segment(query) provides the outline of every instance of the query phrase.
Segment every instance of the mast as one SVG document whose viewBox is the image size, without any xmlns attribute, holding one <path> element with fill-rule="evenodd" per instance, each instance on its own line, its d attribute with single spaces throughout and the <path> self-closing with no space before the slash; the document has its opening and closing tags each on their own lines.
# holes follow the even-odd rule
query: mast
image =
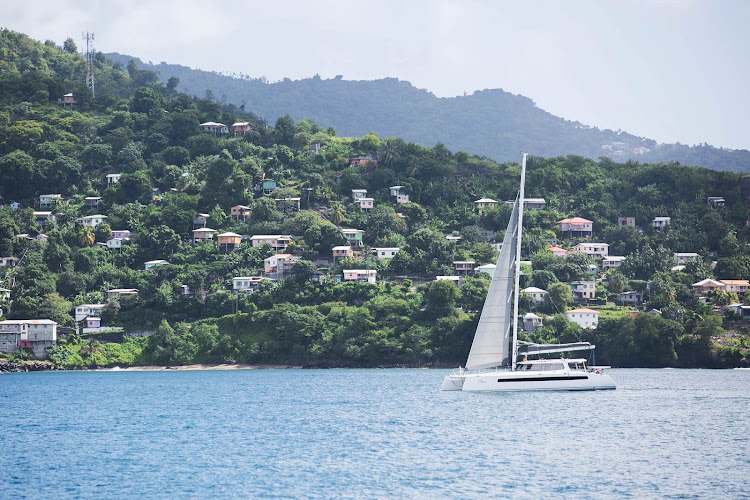
<svg viewBox="0 0 750 500">
<path fill-rule="evenodd" d="M 515 271 L 514 294 L 513 327 L 513 334 L 511 368 L 515 372 L 518 353 L 518 315 L 520 287 L 520 270 L 521 250 L 523 219 L 524 197 L 525 176 L 527 153 L 523 152 L 521 171 L 521 176 L 519 196 L 519 204 L 518 223 L 516 248 Z"/>
</svg>

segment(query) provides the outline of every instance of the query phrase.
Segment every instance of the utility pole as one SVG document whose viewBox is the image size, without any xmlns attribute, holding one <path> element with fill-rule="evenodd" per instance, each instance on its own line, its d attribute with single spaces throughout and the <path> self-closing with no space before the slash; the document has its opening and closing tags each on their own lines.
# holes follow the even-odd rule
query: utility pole
<svg viewBox="0 0 750 500">
<path fill-rule="evenodd" d="M 86 73 L 86 84 L 91 91 L 94 98 L 95 96 L 95 84 L 93 70 L 93 66 L 94 46 L 93 48 L 94 33 L 84 32 L 82 35 L 85 45 Z"/>
</svg>

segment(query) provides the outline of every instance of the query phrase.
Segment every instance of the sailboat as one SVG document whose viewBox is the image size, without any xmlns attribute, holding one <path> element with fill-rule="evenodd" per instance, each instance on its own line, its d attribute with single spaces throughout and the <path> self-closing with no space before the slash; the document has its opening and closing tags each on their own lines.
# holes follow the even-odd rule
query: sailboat
<svg viewBox="0 0 750 500">
<path fill-rule="evenodd" d="M 521 169 L 521 183 L 496 266 L 465 367 L 445 376 L 442 385 L 442 391 L 489 391 L 592 390 L 615 389 L 616 385 L 603 366 L 588 366 L 585 358 L 572 359 L 560 358 L 542 359 L 538 356 L 549 354 L 593 350 L 595 346 L 587 342 L 560 344 L 536 344 L 518 340 L 518 319 L 520 265 L 524 199 L 524 190 L 527 154 L 523 153 Z"/>
</svg>

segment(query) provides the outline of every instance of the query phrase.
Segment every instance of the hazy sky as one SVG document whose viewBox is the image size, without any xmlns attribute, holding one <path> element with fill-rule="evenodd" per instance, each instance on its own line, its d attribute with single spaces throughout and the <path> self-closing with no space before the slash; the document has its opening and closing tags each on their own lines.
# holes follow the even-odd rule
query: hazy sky
<svg viewBox="0 0 750 500">
<path fill-rule="evenodd" d="M 128 54 L 156 63 L 163 61 L 203 69 L 266 76 L 270 81 L 319 75 L 325 79 L 341 74 L 346 79 L 371 79 L 394 76 L 441 96 L 454 96 L 479 89 L 498 88 L 532 98 L 539 107 L 559 116 L 603 128 L 620 129 L 664 142 L 707 143 L 717 146 L 750 149 L 750 0 L 533 0 L 529 1 L 469 0 L 320 0 L 310 1 L 296 0 L 201 0 L 41 0 L 5 2 L 0 25 L 42 40 L 51 39 L 60 44 L 70 35 L 80 47 L 82 30 L 94 31 L 96 50 Z"/>
</svg>

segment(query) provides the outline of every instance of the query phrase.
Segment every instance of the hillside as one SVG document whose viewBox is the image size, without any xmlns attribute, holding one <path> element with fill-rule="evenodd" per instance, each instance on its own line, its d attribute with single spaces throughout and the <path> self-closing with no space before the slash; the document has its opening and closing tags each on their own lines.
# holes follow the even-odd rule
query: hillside
<svg viewBox="0 0 750 500">
<path fill-rule="evenodd" d="M 470 95 L 450 98 L 438 98 L 425 90 L 414 88 L 410 83 L 392 78 L 373 81 L 349 81 L 339 78 L 324 80 L 317 77 L 296 81 L 288 80 L 272 83 L 242 75 L 230 76 L 164 63 L 154 65 L 126 55 L 112 53 L 105 56 L 126 66 L 133 59 L 140 68 L 156 72 L 164 84 L 171 77 L 179 78 L 178 91 L 202 97 L 209 92 L 220 101 L 245 106 L 270 122 L 286 114 L 296 119 L 309 118 L 325 127 L 332 126 L 339 135 L 358 137 L 372 131 L 383 137 L 394 136 L 429 147 L 440 142 L 453 151 L 465 150 L 500 161 L 514 161 L 521 150 L 533 151 L 537 155 L 547 157 L 574 154 L 592 158 L 603 156 L 622 161 L 633 159 L 644 162 L 672 161 L 720 170 L 750 172 L 750 150 L 731 151 L 707 145 L 659 144 L 655 141 L 626 133 L 600 129 L 557 117 L 537 107 L 531 99 L 498 89 L 477 91 Z"/>
<path fill-rule="evenodd" d="M 102 83 L 94 97 L 83 84 L 82 59 L 73 48 L 38 43 L 19 33 L 0 30 L 0 269 L 0 305 L 5 319 L 47 318 L 67 328 L 94 328 L 83 337 L 72 335 L 45 351 L 56 364 L 68 367 L 122 364 L 271 363 L 318 366 L 457 365 L 465 360 L 490 278 L 476 267 L 496 260 L 495 242 L 502 238 L 519 180 L 519 165 L 451 151 L 441 144 L 428 148 L 396 138 L 342 137 L 312 121 L 281 117 L 270 127 L 247 109 L 177 93 L 173 81 L 163 86 L 152 72 L 95 56 L 95 73 Z M 527 195 L 546 200 L 525 215 L 523 257 L 531 261 L 521 285 L 545 290 L 543 301 L 524 294 L 520 309 L 544 316 L 544 325 L 522 336 L 533 341 L 589 340 L 597 344 L 597 361 L 618 366 L 735 366 L 747 364 L 750 336 L 740 320 L 744 284 L 732 281 L 733 289 L 709 291 L 692 285 L 703 279 L 750 280 L 750 211 L 737 174 L 669 163 L 644 164 L 571 156 L 548 158 L 534 156 L 528 164 Z M 583 328 L 564 314 L 577 304 L 596 307 L 601 316 L 597 328 Z M 571 235 L 558 220 L 583 216 L 594 226 L 588 235 Z M 148 337 L 121 339 L 98 328 L 155 333 Z M 622 259 L 613 264 L 586 250 L 588 241 Z M 206 127 L 205 122 L 237 124 L 236 132 Z M 683 268 L 676 268 L 678 253 L 692 253 Z M 551 243 L 562 247 L 565 259 L 547 251 Z M 708 197 L 723 197 L 723 206 L 706 204 Z M 670 217 L 670 223 L 655 228 L 655 217 Z M 354 198 L 364 190 L 373 208 Z M 75 103 L 65 104 L 61 96 L 72 91 Z M 481 208 L 475 203 L 480 197 L 495 200 Z M 623 215 L 636 218 L 632 225 L 620 225 Z M 30 355 L 24 346 L 12 359 Z M 436 277 L 459 275 L 458 283 Z"/>
</svg>

